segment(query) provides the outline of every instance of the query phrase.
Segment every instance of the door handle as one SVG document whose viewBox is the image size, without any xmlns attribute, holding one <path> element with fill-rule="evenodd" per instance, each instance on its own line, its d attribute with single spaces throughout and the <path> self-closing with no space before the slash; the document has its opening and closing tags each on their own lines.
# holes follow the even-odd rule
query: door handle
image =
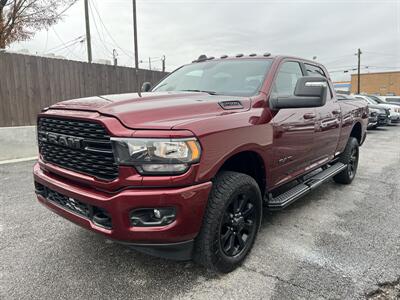
<svg viewBox="0 0 400 300">
<path fill-rule="evenodd" d="M 303 116 L 304 119 L 311 119 L 316 118 L 316 114 L 314 113 L 305 113 Z"/>
<path fill-rule="evenodd" d="M 334 115 L 339 115 L 341 113 L 340 110 L 333 110 L 332 113 Z"/>
</svg>

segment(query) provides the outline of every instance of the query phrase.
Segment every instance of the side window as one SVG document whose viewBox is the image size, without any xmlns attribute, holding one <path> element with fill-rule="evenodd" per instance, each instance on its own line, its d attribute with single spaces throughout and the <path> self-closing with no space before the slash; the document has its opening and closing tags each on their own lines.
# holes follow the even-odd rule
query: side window
<svg viewBox="0 0 400 300">
<path fill-rule="evenodd" d="M 326 77 L 325 73 L 324 72 L 320 67 L 312 65 L 305 63 L 305 66 L 307 70 L 307 72 L 309 76 L 313 76 Z"/>
<path fill-rule="evenodd" d="M 290 96 L 294 94 L 295 87 L 298 79 L 303 76 L 301 68 L 299 62 L 286 62 L 281 65 L 276 78 L 273 88 L 273 92 L 280 96 Z"/>
<path fill-rule="evenodd" d="M 305 63 L 304 65 L 305 65 L 307 72 L 308 76 L 323 77 L 327 77 L 323 69 L 317 66 Z M 328 83 L 328 100 L 329 100 L 333 97 L 333 93 Z"/>
</svg>

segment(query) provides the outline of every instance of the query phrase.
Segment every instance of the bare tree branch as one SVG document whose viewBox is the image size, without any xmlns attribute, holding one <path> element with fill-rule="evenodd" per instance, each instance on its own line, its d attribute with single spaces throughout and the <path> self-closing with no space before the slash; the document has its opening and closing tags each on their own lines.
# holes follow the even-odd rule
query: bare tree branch
<svg viewBox="0 0 400 300">
<path fill-rule="evenodd" d="M 48 28 L 62 19 L 63 15 L 77 0 L 0 0 L 0 48 L 4 48 L 14 42 L 26 40 L 32 38 L 37 31 Z"/>
</svg>

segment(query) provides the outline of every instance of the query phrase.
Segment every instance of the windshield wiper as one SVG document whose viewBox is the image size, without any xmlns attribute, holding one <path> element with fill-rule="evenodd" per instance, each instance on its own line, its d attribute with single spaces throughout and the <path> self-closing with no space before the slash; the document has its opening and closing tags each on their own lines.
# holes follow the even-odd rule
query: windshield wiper
<svg viewBox="0 0 400 300">
<path fill-rule="evenodd" d="M 207 93 L 211 95 L 218 95 L 218 93 L 214 91 L 199 90 L 195 89 L 190 89 L 186 90 L 182 90 L 180 91 L 195 92 L 200 92 Z"/>
</svg>

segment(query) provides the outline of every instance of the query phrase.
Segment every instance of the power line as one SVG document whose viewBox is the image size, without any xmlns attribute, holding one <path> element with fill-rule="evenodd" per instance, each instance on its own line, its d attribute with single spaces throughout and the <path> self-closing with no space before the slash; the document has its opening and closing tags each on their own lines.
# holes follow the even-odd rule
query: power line
<svg viewBox="0 0 400 300">
<path fill-rule="evenodd" d="M 327 65 L 335 63 L 339 61 L 341 61 L 345 58 L 355 57 L 354 56 L 354 54 L 347 54 L 349 55 L 345 55 L 336 57 L 336 59 L 332 61 L 325 62 L 324 65 Z M 322 59 L 321 61 L 323 61 Z"/>
<path fill-rule="evenodd" d="M 121 50 L 124 54 L 133 59 L 134 59 L 134 57 L 121 47 L 119 45 L 115 40 L 105 25 L 95 4 L 93 1 L 93 6 L 97 15 L 99 19 L 101 24 L 105 30 L 107 34 L 114 43 L 117 48 Z"/>
<path fill-rule="evenodd" d="M 62 11 L 56 15 L 56 18 L 60 16 L 70 9 L 76 2 L 75 1 L 73 2 Z"/>
<path fill-rule="evenodd" d="M 386 53 L 373 52 L 369 51 L 365 51 L 363 52 L 369 54 L 378 55 L 385 56 L 396 57 L 398 58 L 399 56 L 397 55 Z"/>
<path fill-rule="evenodd" d="M 96 19 L 94 15 L 92 6 L 91 1 L 87 2 L 89 3 L 90 13 L 93 19 L 96 30 L 99 36 L 99 39 L 101 44 L 106 51 L 106 52 L 111 54 L 112 52 L 108 49 L 106 45 L 102 40 L 102 36 L 98 28 Z M 104 40 L 104 36 L 103 34 L 103 38 Z"/>
<path fill-rule="evenodd" d="M 54 27 L 52 29 L 55 34 L 62 44 L 64 44 L 65 48 L 66 49 L 67 49 L 70 54 L 74 56 L 80 60 L 80 59 L 76 54 L 72 52 L 69 48 L 71 45 L 68 46 L 66 45 L 65 44 L 59 35 L 55 30 Z"/>
<path fill-rule="evenodd" d="M 58 51 L 65 48 L 65 47 L 74 45 L 74 44 L 79 42 L 79 43 L 83 42 L 84 38 L 84 36 L 80 36 L 74 39 L 61 44 L 47 50 L 47 52 L 50 51 Z"/>
</svg>

